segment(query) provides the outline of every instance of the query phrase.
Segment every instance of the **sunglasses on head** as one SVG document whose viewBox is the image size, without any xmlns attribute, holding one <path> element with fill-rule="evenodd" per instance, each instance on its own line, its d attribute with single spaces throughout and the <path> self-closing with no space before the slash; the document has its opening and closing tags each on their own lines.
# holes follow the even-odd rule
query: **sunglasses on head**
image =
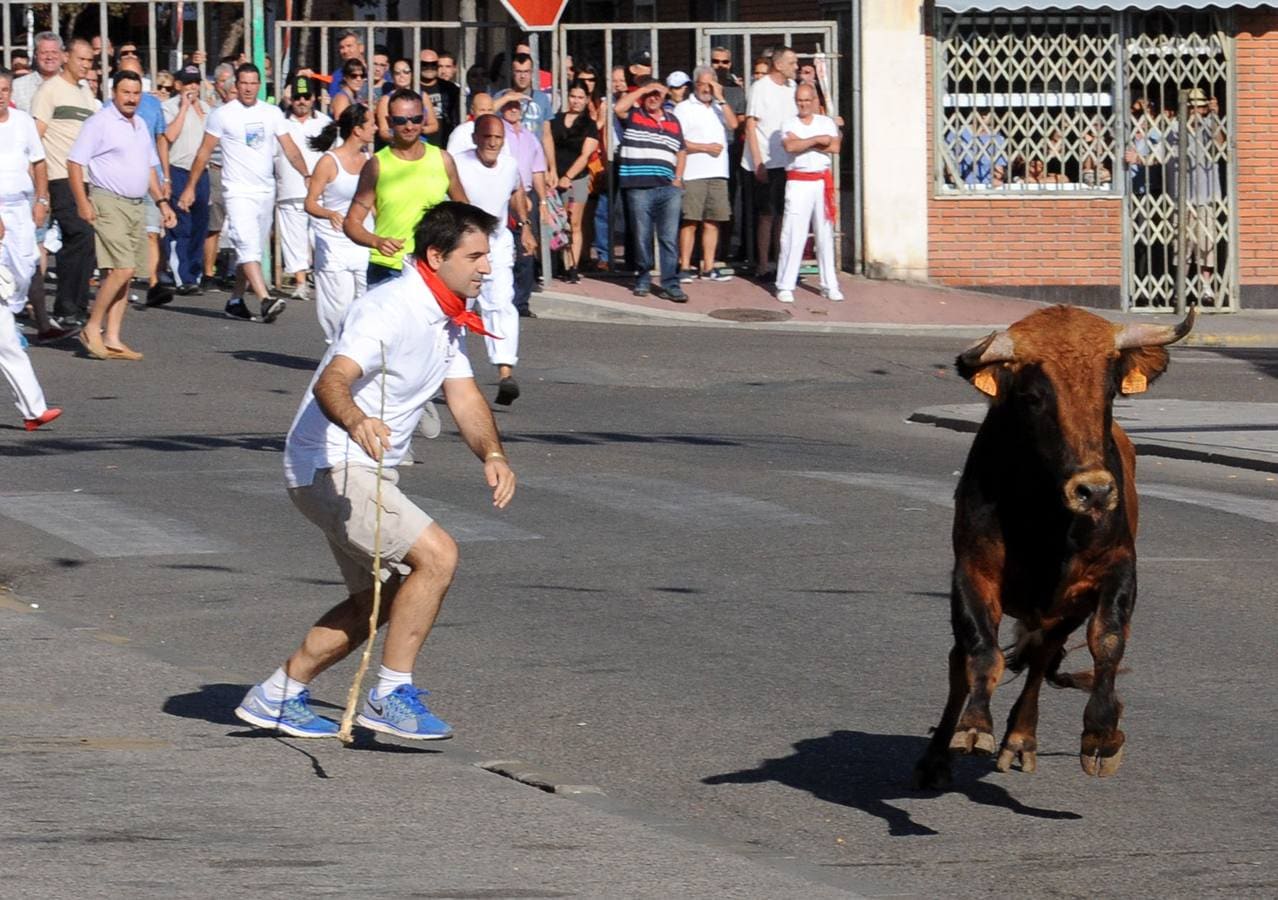
<svg viewBox="0 0 1278 900">
<path fill-rule="evenodd" d="M 415 116 L 403 116 L 391 115 L 389 118 L 392 125 L 400 126 L 408 124 L 422 124 L 425 115 L 419 114 Z"/>
<path fill-rule="evenodd" d="M 129 57 L 137 58 L 139 55 L 136 50 L 123 50 L 119 53 L 121 58 L 131 58 Z"/>
</svg>

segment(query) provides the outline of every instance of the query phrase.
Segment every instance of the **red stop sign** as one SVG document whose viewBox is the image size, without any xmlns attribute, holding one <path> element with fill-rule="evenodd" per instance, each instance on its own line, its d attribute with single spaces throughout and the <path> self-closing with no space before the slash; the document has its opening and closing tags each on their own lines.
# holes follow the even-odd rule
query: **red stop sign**
<svg viewBox="0 0 1278 900">
<path fill-rule="evenodd" d="M 503 4 L 524 30 L 538 30 L 555 28 L 567 4 L 567 0 L 502 0 Z"/>
</svg>

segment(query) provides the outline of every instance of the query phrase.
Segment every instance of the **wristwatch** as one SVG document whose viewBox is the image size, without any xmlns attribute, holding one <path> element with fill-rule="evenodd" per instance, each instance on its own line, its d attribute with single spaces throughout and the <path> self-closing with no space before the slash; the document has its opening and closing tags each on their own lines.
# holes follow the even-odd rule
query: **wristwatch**
<svg viewBox="0 0 1278 900">
<path fill-rule="evenodd" d="M 35 202 L 48 207 L 50 206 L 50 202 L 48 197 L 42 197 L 44 196 L 35 198 Z"/>
</svg>

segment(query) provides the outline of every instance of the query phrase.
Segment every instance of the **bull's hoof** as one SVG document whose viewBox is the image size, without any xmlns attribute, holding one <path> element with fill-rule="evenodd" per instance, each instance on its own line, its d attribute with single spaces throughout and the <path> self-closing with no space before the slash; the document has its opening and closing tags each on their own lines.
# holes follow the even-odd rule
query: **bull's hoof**
<svg viewBox="0 0 1278 900">
<path fill-rule="evenodd" d="M 1021 771 L 1028 774 L 1033 774 L 1037 768 L 1037 753 L 1032 750 L 1015 750 L 1004 747 L 1000 753 L 996 763 L 997 770 L 1001 772 L 1008 772 L 1015 762 Z"/>
<path fill-rule="evenodd" d="M 1090 753 L 1084 752 L 1080 754 L 1080 761 L 1083 771 L 1090 776 L 1103 778 L 1115 775 L 1121 766 L 1123 755 L 1123 747 L 1119 747 L 1116 752 L 1108 756 L 1103 756 L 1098 752 Z"/>
<path fill-rule="evenodd" d="M 950 749 L 957 752 L 968 754 L 988 755 L 994 753 L 995 743 L 994 735 L 987 731 L 980 731 L 974 728 L 956 731 L 950 743 Z"/>
<path fill-rule="evenodd" d="M 915 790 L 943 790 L 948 788 L 953 780 L 948 755 L 937 758 L 925 756 L 917 762 L 914 770 L 912 783 Z"/>
</svg>

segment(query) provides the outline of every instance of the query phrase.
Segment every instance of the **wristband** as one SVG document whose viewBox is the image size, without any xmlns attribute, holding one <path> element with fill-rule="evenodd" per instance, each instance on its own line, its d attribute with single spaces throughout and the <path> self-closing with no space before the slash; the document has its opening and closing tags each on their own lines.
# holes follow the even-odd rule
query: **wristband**
<svg viewBox="0 0 1278 900">
<path fill-rule="evenodd" d="M 496 460 L 508 461 L 506 455 L 499 451 L 490 451 L 485 458 L 485 462 Z"/>
</svg>

